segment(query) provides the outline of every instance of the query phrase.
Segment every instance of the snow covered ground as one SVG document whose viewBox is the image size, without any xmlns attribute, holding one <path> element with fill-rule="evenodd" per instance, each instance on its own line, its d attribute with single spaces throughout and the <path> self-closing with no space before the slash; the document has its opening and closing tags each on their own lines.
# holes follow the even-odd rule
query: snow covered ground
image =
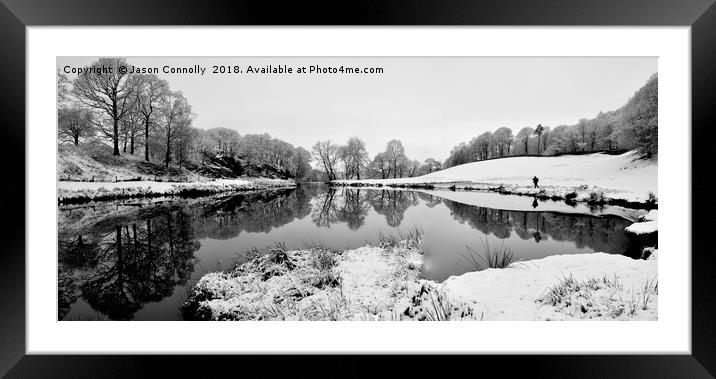
<svg viewBox="0 0 716 379">
<path fill-rule="evenodd" d="M 447 279 L 442 285 L 449 297 L 467 303 L 485 320 L 558 320 L 611 319 L 656 320 L 658 303 L 657 260 L 635 260 L 624 256 L 600 253 L 591 254 L 557 255 L 536 260 L 513 263 L 505 269 L 490 269 L 465 274 Z M 564 278 L 569 280 L 557 302 L 547 298 L 550 287 L 559 285 Z"/>
<path fill-rule="evenodd" d="M 658 304 L 657 260 L 655 254 L 648 260 L 636 260 L 623 256 L 600 253 L 551 256 L 537 260 L 516 262 L 503 269 L 490 269 L 453 276 L 441 284 L 419 278 L 422 261 L 420 246 L 401 243 L 396 246 L 368 246 L 341 252 L 313 249 L 284 252 L 280 249 L 257 258 L 228 273 L 212 273 L 204 275 L 192 290 L 184 310 L 189 317 L 210 320 L 349 320 L 360 321 L 385 320 L 656 320 Z"/>
<path fill-rule="evenodd" d="M 171 178 L 187 177 L 193 180 L 204 180 L 208 179 L 189 171 L 185 168 L 171 167 L 165 167 L 161 164 L 145 161 L 142 155 L 123 154 L 119 156 L 113 156 L 110 147 L 91 143 L 83 146 L 63 145 L 58 146 L 57 167 L 57 179 L 71 181 L 120 181 L 133 180 L 138 178 L 142 180 L 162 180 L 167 181 Z"/>
<path fill-rule="evenodd" d="M 565 197 L 568 193 L 577 192 L 576 201 L 588 200 L 592 192 L 603 196 L 605 200 L 616 199 L 637 202 L 645 202 L 651 199 L 649 194 L 658 195 L 657 175 L 658 167 L 657 161 L 640 159 L 634 151 L 618 155 L 610 155 L 602 153 L 583 155 L 568 155 L 553 157 L 514 157 L 489 160 L 465 164 L 417 177 L 389 179 L 347 180 L 335 181 L 342 184 L 360 183 L 369 185 L 434 184 L 446 186 L 452 183 L 458 188 L 488 189 L 502 186 L 502 191 L 509 193 Z M 532 181 L 533 175 L 539 178 L 539 189 L 533 188 Z"/>
<path fill-rule="evenodd" d="M 244 179 L 220 179 L 196 182 L 167 182 L 145 181 L 107 182 L 81 182 L 61 181 L 57 182 L 58 198 L 59 202 L 69 202 L 83 200 L 104 200 L 137 197 L 164 196 L 179 196 L 190 193 L 210 194 L 224 192 L 253 190 L 295 186 L 295 182 L 287 180 L 258 178 L 246 178 Z"/>
<path fill-rule="evenodd" d="M 188 317 L 209 320 L 362 320 L 401 319 L 401 315 L 394 310 L 411 308 L 410 296 L 422 287 L 418 277 L 422 261 L 420 249 L 404 241 L 396 246 L 368 246 L 341 252 L 318 248 L 285 252 L 279 246 L 228 273 L 210 273 L 203 276 L 192 290 L 184 309 L 190 309 Z M 420 311 L 413 306 L 414 313 Z"/>
</svg>

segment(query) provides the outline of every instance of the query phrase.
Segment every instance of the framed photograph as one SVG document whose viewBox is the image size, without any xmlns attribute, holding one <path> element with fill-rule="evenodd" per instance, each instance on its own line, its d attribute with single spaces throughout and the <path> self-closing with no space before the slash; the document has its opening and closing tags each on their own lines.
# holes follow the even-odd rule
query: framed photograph
<svg viewBox="0 0 716 379">
<path fill-rule="evenodd" d="M 179 375 L 205 375 L 204 369 L 240 364 L 273 367 L 276 353 L 288 363 L 276 369 L 291 375 L 300 365 L 329 363 L 366 374 L 373 372 L 356 355 L 392 355 L 395 374 L 417 364 L 396 355 L 455 354 L 541 376 L 588 376 L 713 377 L 715 368 L 712 258 L 706 241 L 714 182 L 709 170 L 715 58 L 716 12 L 713 1 L 637 3 L 576 1 L 568 6 L 541 1 L 384 4 L 269 6 L 246 2 L 123 3 L 70 1 L 44 2 L 3 0 L 0 16 L 4 40 L 2 77 L 7 96 L 1 98 L 6 169 L 3 204 L 9 215 L 0 269 L 3 295 L 0 368 L 10 377 L 132 375 L 160 359 Z M 445 373 L 444 364 L 419 371 Z"/>
</svg>

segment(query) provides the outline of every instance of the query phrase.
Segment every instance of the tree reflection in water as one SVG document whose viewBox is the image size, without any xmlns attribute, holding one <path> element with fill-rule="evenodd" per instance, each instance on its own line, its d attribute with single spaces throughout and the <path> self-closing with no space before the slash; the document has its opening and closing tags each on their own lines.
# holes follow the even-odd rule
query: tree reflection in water
<svg viewBox="0 0 716 379">
<path fill-rule="evenodd" d="M 423 204 L 430 208 L 443 204 L 447 207 L 456 221 L 467 224 L 486 235 L 492 235 L 500 239 L 507 239 L 514 233 L 524 240 L 531 239 L 538 243 L 550 239 L 558 241 L 572 241 L 580 248 L 588 247 L 593 250 L 614 253 L 624 253 L 628 248 L 630 243 L 624 232 L 624 228 L 630 225 L 630 221 L 616 217 L 599 217 L 589 215 L 533 211 L 512 211 L 475 206 L 443 199 L 437 196 L 411 191 L 344 188 L 330 188 L 316 195 L 311 212 L 312 221 L 319 227 L 326 228 L 339 223 L 345 223 L 350 230 L 356 230 L 364 225 L 370 206 L 378 214 L 384 216 L 388 226 L 399 227 L 402 223 L 406 211 L 411 207 Z"/>
<path fill-rule="evenodd" d="M 59 318 L 63 318 L 69 308 L 66 304 L 71 303 L 81 292 L 81 297 L 96 311 L 113 320 L 128 320 L 146 303 L 157 301 L 172 294 L 175 287 L 186 283 L 194 269 L 194 253 L 199 247 L 199 242 L 195 241 L 186 214 L 181 211 L 166 210 L 145 219 L 116 225 L 110 230 L 94 229 L 91 234 L 71 238 L 79 243 L 66 243 L 60 238 L 60 307 Z"/>
<path fill-rule="evenodd" d="M 621 254 L 628 250 L 630 243 L 623 229 L 630 225 L 630 221 L 616 217 L 600 217 L 577 214 L 567 214 L 551 212 L 537 212 L 511 211 L 480 207 L 469 205 L 448 200 L 442 200 L 455 220 L 465 223 L 488 236 L 492 234 L 499 239 L 508 239 L 513 232 L 523 240 L 532 239 L 537 243 L 551 238 L 557 241 L 573 241 L 579 249 L 587 247 L 595 251 Z"/>
<path fill-rule="evenodd" d="M 384 216 L 388 226 L 397 227 L 402 223 L 405 213 L 408 208 L 419 204 L 417 193 L 409 191 L 360 189 L 344 188 L 338 189 L 330 188 L 323 193 L 316 196 L 311 214 L 312 220 L 317 227 L 328 228 L 333 224 L 345 223 L 350 230 L 357 230 L 365 224 L 365 219 L 371 207 L 377 213 Z"/>
<path fill-rule="evenodd" d="M 205 238 L 224 239 L 235 237 L 244 231 L 255 232 L 267 232 L 292 220 L 305 217 L 310 211 L 309 194 L 303 191 L 279 190 L 235 195 L 191 204 L 179 202 L 165 205 L 156 204 L 123 213 L 117 211 L 95 217 L 93 208 L 65 211 L 59 238 L 58 303 L 59 320 L 66 317 L 73 303 L 80 297 L 97 312 L 112 320 L 128 320 L 146 304 L 159 301 L 172 295 L 176 287 L 185 285 L 192 275 L 197 259 L 194 254 L 200 247 L 198 240 Z"/>
</svg>

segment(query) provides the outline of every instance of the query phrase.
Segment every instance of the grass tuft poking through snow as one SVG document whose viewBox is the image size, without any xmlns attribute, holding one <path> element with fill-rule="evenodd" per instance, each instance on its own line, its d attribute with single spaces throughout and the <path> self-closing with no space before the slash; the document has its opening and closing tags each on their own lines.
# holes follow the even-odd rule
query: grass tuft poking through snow
<svg viewBox="0 0 716 379">
<path fill-rule="evenodd" d="M 638 310 L 647 310 L 651 306 L 650 301 L 653 294 L 658 294 L 658 281 L 654 278 L 648 278 L 640 290 L 630 292 L 630 296 L 625 299 L 624 287 L 616 275 L 612 277 L 590 277 L 583 280 L 577 280 L 571 275 L 564 277 L 548 289 L 544 295 L 536 300 L 540 303 L 553 306 L 556 312 L 561 312 L 578 319 L 591 319 L 595 318 L 616 319 L 625 316 L 630 317 L 635 315 Z"/>
<path fill-rule="evenodd" d="M 367 241 L 371 244 L 383 248 L 405 247 L 406 248 L 421 248 L 423 232 L 422 228 L 418 226 L 413 226 L 404 232 L 400 230 L 395 233 L 386 232 L 382 230 L 377 233 L 377 238 L 373 241 Z"/>
<path fill-rule="evenodd" d="M 446 294 L 433 283 L 424 281 L 421 286 L 419 291 L 411 297 L 411 303 L 408 308 L 404 311 L 404 315 L 418 321 L 440 321 L 463 320 L 476 320 L 474 310 L 466 304 L 462 303 L 457 303 L 449 299 Z"/>
<path fill-rule="evenodd" d="M 481 254 L 469 246 L 466 246 L 466 253 L 462 256 L 468 263 L 472 265 L 475 271 L 479 271 L 484 269 L 491 268 L 500 269 L 508 267 L 513 261 L 514 254 L 513 250 L 505 246 L 503 241 L 499 247 L 491 248 L 488 240 L 484 238 L 482 242 L 483 248 L 483 254 Z"/>
</svg>

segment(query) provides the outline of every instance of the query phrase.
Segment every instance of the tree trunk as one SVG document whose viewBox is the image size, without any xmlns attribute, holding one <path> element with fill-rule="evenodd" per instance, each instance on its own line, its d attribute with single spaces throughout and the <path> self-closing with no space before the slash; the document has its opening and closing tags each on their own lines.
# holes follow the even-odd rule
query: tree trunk
<svg viewBox="0 0 716 379">
<path fill-rule="evenodd" d="M 149 116 L 145 116 L 145 161 L 149 161 L 149 148 L 148 144 L 149 140 L 149 127 L 150 123 L 149 120 Z"/>
<path fill-rule="evenodd" d="M 541 136 L 539 135 L 538 134 L 537 150 L 537 155 L 540 155 L 540 140 Z"/>
<path fill-rule="evenodd" d="M 171 150 L 171 143 L 170 134 L 171 136 L 170 130 L 170 126 L 168 126 L 167 129 L 167 143 L 165 159 L 165 166 L 167 167 L 169 166 Z"/>
<path fill-rule="evenodd" d="M 74 138 L 74 144 L 77 145 L 78 145 L 79 141 L 78 142 L 79 138 L 79 135 L 75 135 Z"/>
<path fill-rule="evenodd" d="M 118 124 L 118 120 L 115 116 L 114 120 L 113 131 L 113 142 L 114 148 L 113 155 L 118 156 L 120 155 L 119 149 L 119 145 Z"/>
<path fill-rule="evenodd" d="M 134 134 L 132 134 L 130 140 L 130 154 L 133 155 L 134 153 Z"/>
</svg>

